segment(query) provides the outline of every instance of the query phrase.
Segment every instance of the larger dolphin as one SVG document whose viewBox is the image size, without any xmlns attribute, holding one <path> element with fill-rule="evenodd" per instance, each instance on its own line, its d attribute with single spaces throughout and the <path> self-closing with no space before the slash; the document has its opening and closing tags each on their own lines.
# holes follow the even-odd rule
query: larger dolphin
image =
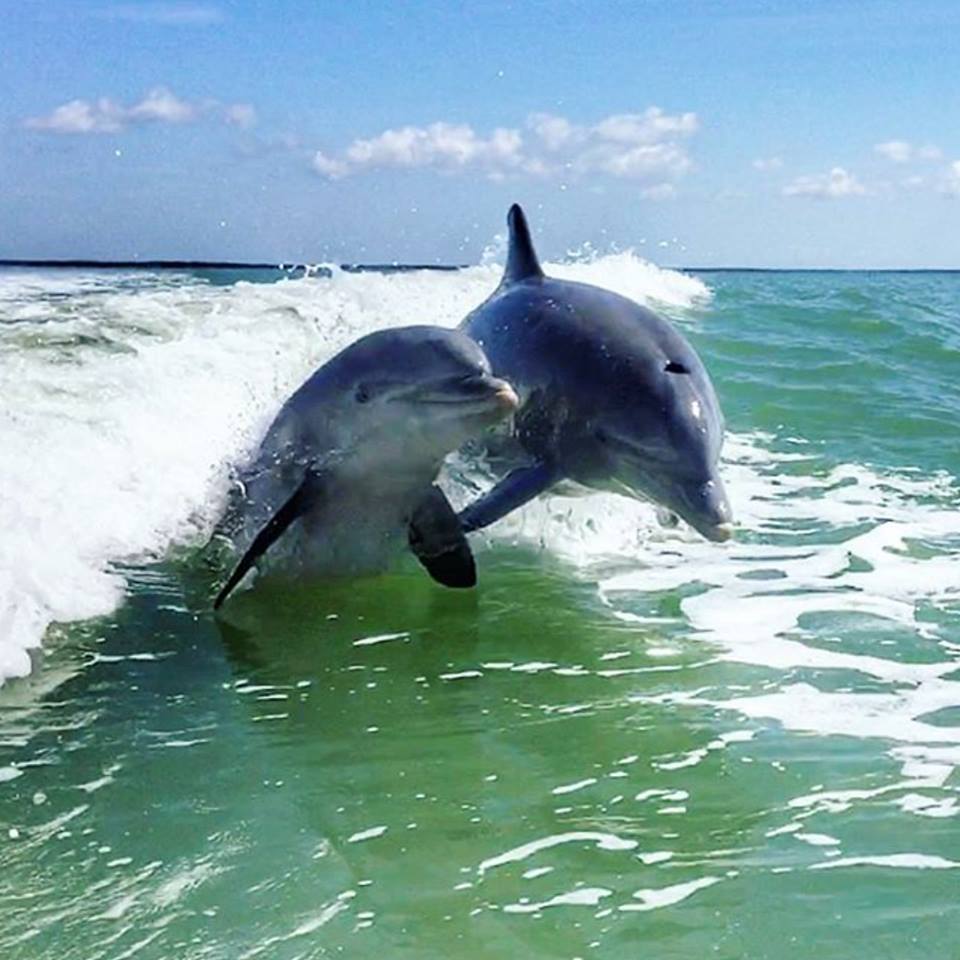
<svg viewBox="0 0 960 960">
<path fill-rule="evenodd" d="M 710 378 L 693 348 L 664 318 L 624 297 L 591 285 L 546 277 L 537 259 L 523 211 L 515 204 L 508 213 L 509 253 L 502 281 L 492 295 L 463 321 L 461 328 L 483 348 L 496 375 L 507 378 L 520 394 L 522 405 L 515 418 L 515 434 L 529 459 L 459 515 L 466 531 L 485 527 L 566 477 L 588 486 L 654 501 L 678 515 L 709 540 L 724 541 L 732 537 L 732 514 L 717 467 L 723 436 L 723 419 Z"/>
<path fill-rule="evenodd" d="M 238 496 L 220 531 L 247 549 L 213 604 L 217 608 L 252 566 L 280 560 L 287 571 L 326 575 L 357 574 L 381 570 L 401 546 L 408 544 L 433 578 L 448 586 L 469 587 L 476 581 L 473 559 L 452 507 L 434 483 L 444 456 L 513 411 L 519 400 L 509 384 L 493 375 L 482 349 L 464 333 L 424 325 L 375 332 L 357 340 L 318 369 L 286 402 L 269 429 L 252 463 L 243 472 Z M 282 536 L 282 543 L 265 555 Z"/>
</svg>

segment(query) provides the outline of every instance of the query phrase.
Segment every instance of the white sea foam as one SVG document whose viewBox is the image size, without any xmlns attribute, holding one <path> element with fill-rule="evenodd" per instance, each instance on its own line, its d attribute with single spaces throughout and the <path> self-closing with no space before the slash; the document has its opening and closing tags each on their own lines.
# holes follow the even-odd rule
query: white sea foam
<svg viewBox="0 0 960 960">
<path fill-rule="evenodd" d="M 606 888 L 598 887 L 588 887 L 569 891 L 540 902 L 530 902 L 525 899 L 517 903 L 505 905 L 502 910 L 507 913 L 538 913 L 545 909 L 556 906 L 597 906 L 602 899 L 611 895 L 612 891 Z"/>
<path fill-rule="evenodd" d="M 231 465 L 250 450 L 280 403 L 311 369 L 363 332 L 388 326 L 427 322 L 452 326 L 487 295 L 499 278 L 499 267 L 487 264 L 456 273 L 350 274 L 220 288 L 181 279 L 0 273 L 0 387 L 4 401 L 0 419 L 0 523 L 0 677 L 24 674 L 48 624 L 109 613 L 123 599 L 126 584 L 110 563 L 154 558 L 205 538 L 224 501 Z M 744 536 L 730 545 L 707 544 L 684 530 L 662 531 L 651 507 L 609 495 L 545 497 L 507 518 L 479 539 L 541 546 L 600 582 L 601 597 L 621 620 L 659 630 L 680 628 L 730 660 L 793 675 L 761 693 L 678 694 L 674 697 L 817 734 L 887 738 L 904 768 L 900 807 L 918 815 L 953 815 L 957 807 L 932 791 L 932 778 L 906 772 L 921 763 L 950 771 L 957 765 L 960 730 L 930 722 L 929 715 L 960 702 L 956 649 L 921 609 L 946 611 L 960 599 L 960 551 L 960 514 L 951 477 L 883 472 L 853 462 L 825 470 L 804 442 L 761 435 L 729 436 L 723 471 Z M 550 267 L 554 273 L 611 287 L 636 299 L 656 301 L 685 323 L 708 292 L 700 281 L 621 255 Z M 870 623 L 891 631 L 924 656 L 912 660 L 893 646 L 870 645 L 869 653 L 829 641 L 849 622 Z M 666 622 L 655 600 L 660 593 L 683 589 L 680 618 Z M 707 742 L 665 764 L 695 763 L 715 747 Z M 521 664 L 515 670 L 555 669 L 557 664 Z M 870 691 L 851 690 L 850 678 L 863 678 Z M 844 677 L 844 683 L 818 681 L 820 676 Z"/>
<path fill-rule="evenodd" d="M 831 869 L 860 866 L 874 866 L 901 869 L 955 869 L 960 867 L 960 863 L 939 856 L 916 853 L 891 854 L 890 855 L 841 858 L 814 864 L 808 869 L 814 870 Z"/>
<path fill-rule="evenodd" d="M 381 836 L 387 831 L 388 827 L 384 825 L 379 825 L 358 832 L 353 834 L 347 838 L 347 843 L 354 843 L 376 838 Z"/>
<path fill-rule="evenodd" d="M 903 780 L 876 791 L 898 794 L 911 787 L 939 787 L 960 762 L 960 728 L 931 721 L 934 713 L 960 705 L 957 647 L 932 613 L 950 618 L 960 597 L 960 557 L 955 546 L 960 536 L 960 512 L 954 508 L 958 494 L 952 477 L 878 472 L 862 465 L 846 464 L 825 472 L 797 473 L 797 454 L 777 454 L 768 436 L 732 437 L 728 443 L 726 473 L 740 523 L 751 539 L 767 536 L 774 543 L 739 542 L 720 547 L 652 533 L 636 546 L 636 568 L 604 579 L 600 590 L 615 613 L 626 621 L 644 620 L 633 612 L 645 596 L 695 585 L 698 590 L 681 601 L 683 626 L 729 660 L 772 669 L 787 680 L 763 692 L 731 696 L 727 691 L 669 694 L 663 699 L 731 710 L 751 718 L 776 721 L 789 729 L 822 735 L 886 739 L 894 744 L 889 754 L 903 762 Z M 891 799 L 905 811 L 926 816 L 954 816 L 958 810 L 953 799 L 912 795 Z M 870 630 L 869 652 L 851 652 L 850 642 L 838 643 L 848 627 Z M 845 809 L 852 797 L 844 797 L 843 807 L 827 808 L 830 797 L 822 792 L 811 797 L 823 809 Z M 625 536 L 611 525 L 611 543 Z M 897 638 L 877 643 L 877 632 Z"/>
<path fill-rule="evenodd" d="M 623 904 L 618 908 L 622 911 L 644 912 L 674 905 L 688 898 L 698 891 L 720 882 L 722 878 L 713 876 L 709 876 L 688 882 L 657 889 L 644 889 L 638 890 L 632 895 L 641 902 Z"/>
<path fill-rule="evenodd" d="M 610 289 L 641 303 L 655 302 L 659 306 L 689 307 L 709 300 L 710 290 L 700 279 L 675 271 L 663 269 L 639 258 L 630 250 L 620 253 L 601 256 L 578 256 L 565 263 L 548 265 L 548 274 L 562 279 L 593 284 Z"/>
<path fill-rule="evenodd" d="M 612 834 L 596 831 L 573 831 L 565 833 L 551 835 L 534 840 L 483 861 L 478 865 L 478 873 L 482 875 L 486 872 L 509 863 L 522 861 L 544 850 L 568 843 L 593 843 L 600 849 L 610 851 L 627 851 L 635 849 L 638 845 L 637 841 Z"/>
<path fill-rule="evenodd" d="M 355 338 L 374 329 L 417 323 L 456 324 L 496 286 L 502 268 L 490 263 L 456 273 L 354 274 L 333 270 L 333 276 L 217 287 L 179 276 L 122 273 L 0 271 L 0 525 L 0 679 L 30 672 L 29 650 L 38 647 L 49 625 L 108 614 L 123 600 L 126 582 L 110 565 L 159 558 L 178 545 L 202 542 L 215 520 L 226 494 L 230 466 L 253 447 L 281 402 L 311 370 Z M 558 265 L 556 270 L 596 278 L 637 298 L 682 306 L 706 295 L 699 280 L 657 268 L 625 253 L 587 265 Z"/>
</svg>

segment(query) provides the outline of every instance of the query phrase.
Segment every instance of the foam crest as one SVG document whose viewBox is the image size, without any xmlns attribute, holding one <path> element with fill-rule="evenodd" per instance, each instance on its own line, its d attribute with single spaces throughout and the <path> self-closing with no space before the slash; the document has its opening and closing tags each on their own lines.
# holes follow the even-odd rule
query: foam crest
<svg viewBox="0 0 960 960">
<path fill-rule="evenodd" d="M 711 295 L 709 287 L 699 278 L 675 270 L 662 268 L 645 259 L 632 249 L 605 253 L 601 253 L 588 243 L 580 248 L 572 251 L 561 261 L 547 261 L 542 264 L 545 273 L 552 277 L 597 285 L 612 290 L 643 304 L 654 303 L 684 308 L 708 301 Z M 483 252 L 479 267 L 469 269 L 467 273 L 483 271 L 495 284 L 499 282 L 508 248 L 507 234 L 499 234 Z"/>
<path fill-rule="evenodd" d="M 562 279 L 593 284 L 610 289 L 643 304 L 660 305 L 687 308 L 710 300 L 710 291 L 706 284 L 698 278 L 673 270 L 661 268 L 641 258 L 631 250 L 606 255 L 579 257 L 565 262 L 545 264 L 545 270 L 548 274 Z"/>
<path fill-rule="evenodd" d="M 360 335 L 385 327 L 424 323 L 454 326 L 496 287 L 503 267 L 490 262 L 457 272 L 353 273 L 327 267 L 324 274 L 266 284 L 244 282 L 217 287 L 182 274 L 137 272 L 0 271 L 0 385 L 5 400 L 0 415 L 0 524 L 0 679 L 30 672 L 30 650 L 37 648 L 49 625 L 109 614 L 122 600 L 127 586 L 113 564 L 158 559 L 177 546 L 202 542 L 225 502 L 231 467 L 252 450 L 282 401 L 316 367 Z M 683 305 L 702 295 L 702 284 L 625 254 L 582 265 L 559 265 L 556 272 L 573 271 L 636 297 Z"/>
<path fill-rule="evenodd" d="M 157 559 L 174 544 L 195 542 L 208 532 L 227 486 L 229 466 L 254 444 L 276 407 L 315 363 L 364 330 L 346 318 L 325 328 L 309 311 L 313 298 L 306 282 L 266 287 L 245 284 L 219 289 L 191 283 L 149 292 L 102 292 L 79 303 L 74 299 L 49 301 L 43 324 L 12 323 L 2 331 L 16 349 L 4 357 L 5 404 L 0 425 L 5 456 L 0 467 L 0 514 L 5 532 L 0 551 L 0 676 L 24 675 L 31 668 L 27 650 L 37 646 L 48 624 L 108 614 L 122 598 L 126 584 L 110 569 L 111 561 Z M 331 286 L 334 301 L 351 299 Z M 86 331 L 92 325 L 101 337 L 92 341 Z M 24 330 L 31 339 L 30 349 L 23 349 Z"/>
</svg>

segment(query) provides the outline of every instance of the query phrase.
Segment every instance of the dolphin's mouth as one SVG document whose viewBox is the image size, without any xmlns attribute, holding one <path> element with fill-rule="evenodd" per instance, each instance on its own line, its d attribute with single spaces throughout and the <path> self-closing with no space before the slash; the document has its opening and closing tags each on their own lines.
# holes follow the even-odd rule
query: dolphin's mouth
<svg viewBox="0 0 960 960">
<path fill-rule="evenodd" d="M 733 524 L 729 522 L 723 522 L 710 527 L 705 527 L 699 530 L 706 538 L 714 542 L 726 542 L 732 539 L 735 533 L 735 528 Z"/>
<path fill-rule="evenodd" d="M 733 538 L 735 530 L 732 520 L 732 512 L 721 481 L 717 478 L 705 481 L 679 485 L 671 494 L 669 505 L 682 519 L 707 540 L 718 543 L 727 542 Z"/>
<path fill-rule="evenodd" d="M 462 377 L 448 378 L 418 387 L 404 395 L 402 399 L 421 405 L 444 406 L 461 413 L 466 412 L 489 413 L 505 416 L 517 409 L 520 401 L 513 387 L 506 381 L 488 374 L 479 374 Z"/>
<path fill-rule="evenodd" d="M 630 497 L 651 502 L 679 517 L 706 539 L 720 544 L 732 539 L 735 533 L 731 509 L 722 482 L 717 478 L 706 480 L 670 482 L 669 477 L 655 484 L 634 485 L 620 478 L 615 478 L 613 488 Z"/>
</svg>

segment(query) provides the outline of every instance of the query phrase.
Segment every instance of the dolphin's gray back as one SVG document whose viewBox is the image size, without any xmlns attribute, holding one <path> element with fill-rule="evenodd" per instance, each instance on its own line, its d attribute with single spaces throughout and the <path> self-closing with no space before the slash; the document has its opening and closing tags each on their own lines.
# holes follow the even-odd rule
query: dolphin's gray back
<svg viewBox="0 0 960 960">
<path fill-rule="evenodd" d="M 495 372 L 511 380 L 521 391 L 551 387 L 555 381 L 603 384 L 606 390 L 616 390 L 621 374 L 635 384 L 637 376 L 654 378 L 669 363 L 679 364 L 696 380 L 704 384 L 709 397 L 716 402 L 710 381 L 697 354 L 668 321 L 624 296 L 594 286 L 544 277 L 513 283 L 505 282 L 491 297 L 466 317 L 460 327 L 482 346 Z M 598 370 L 608 372 L 598 377 Z"/>
<path fill-rule="evenodd" d="M 601 386 L 608 393 L 642 382 L 654 383 L 670 363 L 683 372 L 701 392 L 719 422 L 723 422 L 712 385 L 700 359 L 681 334 L 656 313 L 619 294 L 592 285 L 550 278 L 544 274 L 533 245 L 529 227 L 522 209 L 515 203 L 507 213 L 510 241 L 504 274 L 498 289 L 463 321 L 460 328 L 482 347 L 496 373 L 511 380 L 523 395 L 561 382 L 568 392 L 572 384 Z M 614 397 L 629 403 L 635 396 Z"/>
</svg>

